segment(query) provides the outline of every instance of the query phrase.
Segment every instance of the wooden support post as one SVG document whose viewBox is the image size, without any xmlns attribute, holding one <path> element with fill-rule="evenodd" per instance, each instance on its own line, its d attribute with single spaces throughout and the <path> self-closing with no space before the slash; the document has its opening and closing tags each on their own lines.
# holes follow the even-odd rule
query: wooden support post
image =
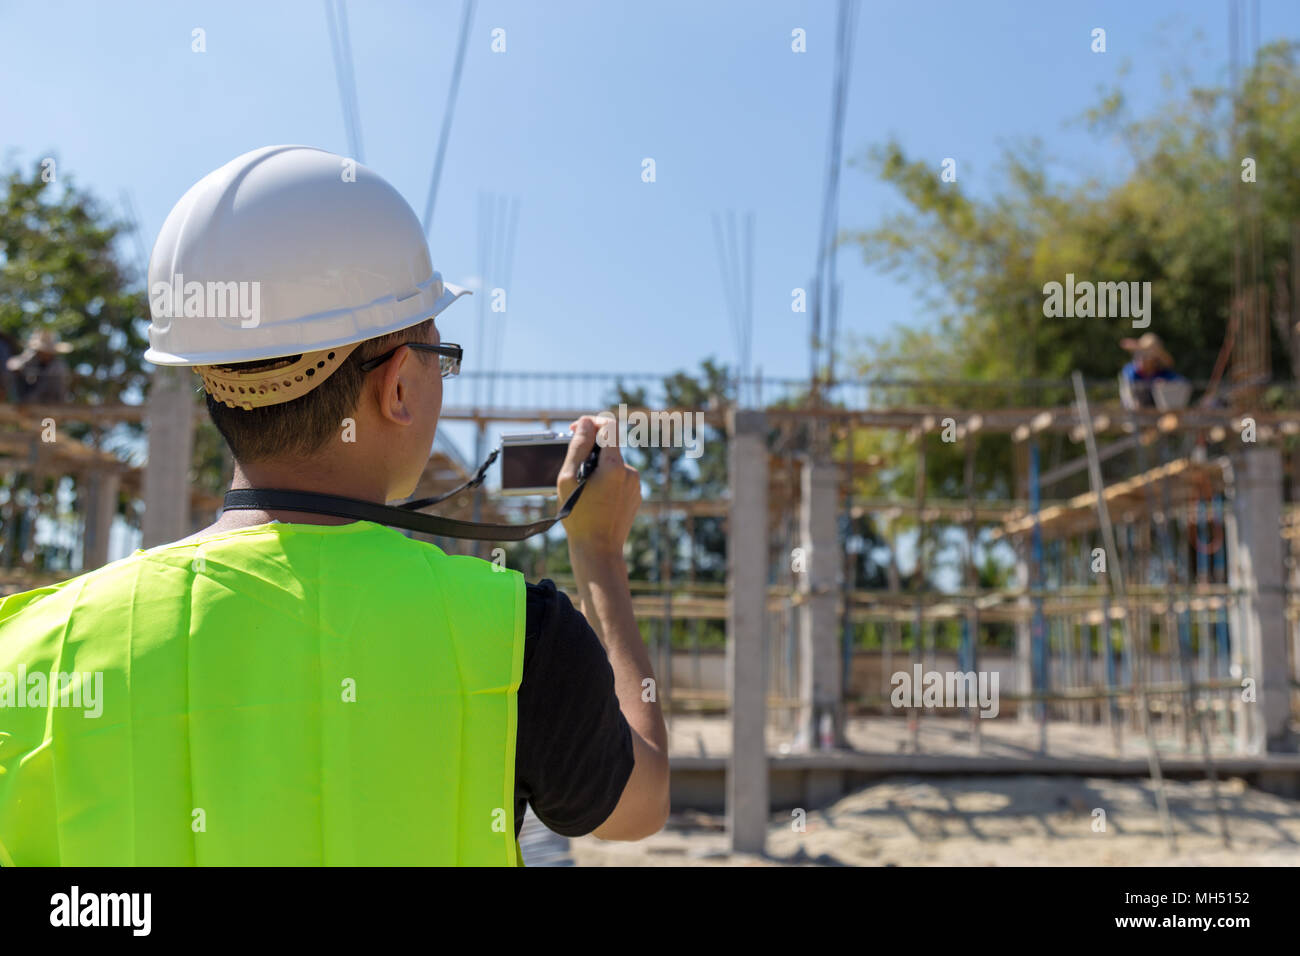
<svg viewBox="0 0 1300 956">
<path fill-rule="evenodd" d="M 727 595 L 727 664 L 731 744 L 727 767 L 726 823 L 733 852 L 764 853 L 769 813 L 769 787 L 765 735 L 766 725 L 766 683 L 763 632 L 766 615 L 766 587 L 768 579 L 768 478 L 765 416 L 760 412 L 733 410 L 729 417 L 729 476 L 730 490 Z"/>
<path fill-rule="evenodd" d="M 1107 503 L 1094 432 L 1091 423 L 1082 374 L 1076 371 L 1072 375 L 1079 417 L 1085 424 L 1085 437 L 1089 467 L 1090 488 L 1095 496 L 1099 528 L 1109 560 L 1108 567 L 1109 584 L 1125 613 L 1124 626 L 1126 643 L 1132 643 L 1125 579 Z M 1176 842 L 1170 818 L 1162 771 L 1150 723 L 1145 687 L 1140 681 L 1135 681 L 1138 693 L 1138 702 L 1147 744 L 1149 770 L 1156 789 L 1157 806 L 1163 830 L 1171 850 L 1176 852 Z"/>
</svg>

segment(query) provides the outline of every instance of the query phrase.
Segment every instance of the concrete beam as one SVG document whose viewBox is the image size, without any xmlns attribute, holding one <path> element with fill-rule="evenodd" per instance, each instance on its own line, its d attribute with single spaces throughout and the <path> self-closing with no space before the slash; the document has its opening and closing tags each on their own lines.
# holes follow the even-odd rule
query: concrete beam
<svg viewBox="0 0 1300 956">
<path fill-rule="evenodd" d="M 765 599 L 768 576 L 768 460 L 765 417 L 761 412 L 733 411 L 728 417 L 730 497 L 727 590 L 727 687 L 730 709 L 731 748 L 726 770 L 726 817 L 731 848 L 735 852 L 764 853 L 769 813 L 769 788 L 766 743 L 766 698 L 767 678 L 764 653 Z"/>
</svg>

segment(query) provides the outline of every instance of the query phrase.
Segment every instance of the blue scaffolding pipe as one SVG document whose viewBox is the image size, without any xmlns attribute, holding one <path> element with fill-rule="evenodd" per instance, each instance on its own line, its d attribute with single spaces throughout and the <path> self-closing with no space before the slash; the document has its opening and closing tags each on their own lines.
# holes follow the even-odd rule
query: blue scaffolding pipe
<svg viewBox="0 0 1300 956">
<path fill-rule="evenodd" d="M 971 635 L 970 618 L 963 616 L 961 620 L 961 629 L 958 670 L 962 672 L 970 672 L 974 670 L 971 652 Z"/>
</svg>

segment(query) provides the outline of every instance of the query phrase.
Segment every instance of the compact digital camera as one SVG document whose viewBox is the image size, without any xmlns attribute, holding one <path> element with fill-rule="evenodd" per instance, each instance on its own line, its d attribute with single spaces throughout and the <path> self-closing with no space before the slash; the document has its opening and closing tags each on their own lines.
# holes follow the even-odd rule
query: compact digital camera
<svg viewBox="0 0 1300 956">
<path fill-rule="evenodd" d="M 500 449 L 501 473 L 501 494 L 506 495 L 556 495 L 558 476 L 565 460 L 572 433 L 540 432 L 502 436 Z"/>
</svg>

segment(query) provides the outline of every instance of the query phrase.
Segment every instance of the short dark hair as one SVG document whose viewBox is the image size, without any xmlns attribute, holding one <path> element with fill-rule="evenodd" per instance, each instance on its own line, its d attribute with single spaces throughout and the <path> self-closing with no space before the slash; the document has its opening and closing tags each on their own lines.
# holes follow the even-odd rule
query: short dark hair
<svg viewBox="0 0 1300 956">
<path fill-rule="evenodd" d="M 233 408 L 207 394 L 205 398 L 209 415 L 238 462 L 254 462 L 284 455 L 306 457 L 318 451 L 341 432 L 342 420 L 353 413 L 366 375 L 359 367 L 364 362 L 406 342 L 427 342 L 431 337 L 434 319 L 428 319 L 420 324 L 362 342 L 334 372 L 313 390 L 288 402 L 249 409 Z M 286 360 L 279 358 L 227 365 L 222 368 L 255 371 Z M 295 361 L 299 356 L 287 357 Z"/>
</svg>

